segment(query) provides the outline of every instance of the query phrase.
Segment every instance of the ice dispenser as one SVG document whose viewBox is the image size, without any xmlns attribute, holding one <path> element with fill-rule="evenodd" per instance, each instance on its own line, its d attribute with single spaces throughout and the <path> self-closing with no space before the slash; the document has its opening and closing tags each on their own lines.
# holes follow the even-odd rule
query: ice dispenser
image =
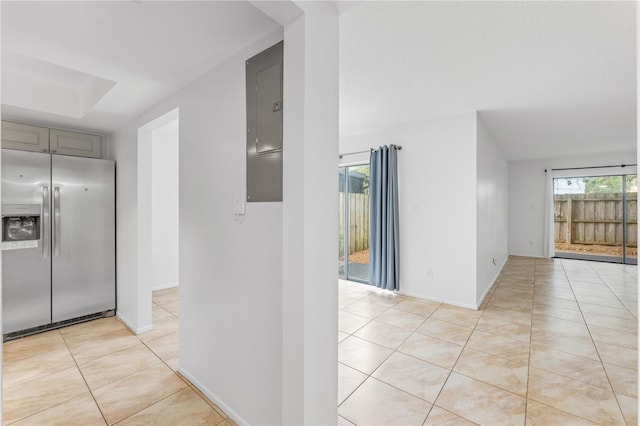
<svg viewBox="0 0 640 426">
<path fill-rule="evenodd" d="M 2 250 L 22 249 L 38 247 L 38 241 L 40 238 L 40 231 L 41 205 L 37 204 L 2 204 Z"/>
</svg>

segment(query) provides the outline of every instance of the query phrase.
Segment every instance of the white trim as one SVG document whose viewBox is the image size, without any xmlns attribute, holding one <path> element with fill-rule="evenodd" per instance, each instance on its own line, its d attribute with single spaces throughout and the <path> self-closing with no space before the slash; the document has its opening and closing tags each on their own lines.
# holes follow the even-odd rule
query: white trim
<svg viewBox="0 0 640 426">
<path fill-rule="evenodd" d="M 229 417 L 235 422 L 239 425 L 249 425 L 249 423 L 247 422 L 234 411 L 225 403 L 190 373 L 183 368 L 180 364 L 178 367 L 178 372 L 186 378 L 196 387 L 209 399 L 213 402 Z"/>
<path fill-rule="evenodd" d="M 177 283 L 168 283 L 155 286 L 150 290 L 154 291 L 161 290 L 170 288 L 179 287 L 179 283 L 175 282 Z"/>
<path fill-rule="evenodd" d="M 137 158 L 135 165 L 137 169 L 137 183 L 136 187 L 137 213 L 135 220 L 136 233 L 137 237 L 136 258 L 137 271 L 135 308 L 137 317 L 143 322 L 150 324 L 138 329 L 137 334 L 152 330 L 152 231 L 151 226 L 152 210 L 150 194 L 152 179 L 151 173 L 152 165 L 151 152 L 153 131 L 161 128 L 179 119 L 180 115 L 180 107 L 175 107 L 168 111 L 160 114 L 154 119 L 137 128 L 136 148 Z"/>
<path fill-rule="evenodd" d="M 152 324 L 142 327 L 138 328 L 134 327 L 132 322 L 127 319 L 120 311 L 117 311 L 116 314 L 117 318 L 124 323 L 125 326 L 130 329 L 133 333 L 137 335 L 153 330 L 153 326 Z"/>
<path fill-rule="evenodd" d="M 499 267 L 497 272 L 486 289 L 482 295 L 479 299 L 477 299 L 476 309 L 477 311 L 482 304 L 483 303 L 486 296 L 497 281 L 503 269 L 507 262 L 508 258 L 508 256 L 507 256 L 500 267 Z"/>
<path fill-rule="evenodd" d="M 394 291 L 394 293 L 425 300 L 434 302 L 443 303 L 468 309 L 478 310 L 482 304 L 487 294 L 496 283 L 502 271 L 511 255 L 523 257 L 536 257 L 534 256 L 529 256 L 510 254 L 504 260 L 487 288 L 479 300 L 477 300 L 476 304 L 468 304 L 437 297 L 427 297 L 408 292 L 398 291 Z M 340 280 L 352 283 L 363 284 L 357 282 L 340 279 Z"/>
<path fill-rule="evenodd" d="M 555 211 L 555 204 L 553 182 L 555 172 L 548 172 L 545 178 L 546 183 L 545 188 L 544 213 L 544 224 L 543 247 L 543 256 L 547 258 L 552 258 L 555 254 L 555 246 L 554 242 L 555 238 L 555 224 L 554 226 L 555 218 L 554 219 Z"/>
<path fill-rule="evenodd" d="M 607 176 L 630 175 L 637 174 L 637 166 L 627 166 L 623 167 L 592 168 L 580 169 L 554 170 L 550 168 L 548 170 L 549 175 L 553 178 L 589 177 L 594 176 Z"/>
<path fill-rule="evenodd" d="M 341 158 L 338 165 L 339 169 L 340 167 L 344 167 L 363 166 L 370 165 L 370 161 L 369 154 L 357 154 L 352 156 L 357 157 L 361 155 L 362 155 L 362 159 L 360 160 L 355 160 L 345 161 L 343 163 Z M 363 156 L 367 156 L 366 158 Z"/>
<path fill-rule="evenodd" d="M 539 259 L 547 259 L 547 257 L 538 255 L 525 254 L 509 253 L 509 256 L 524 257 Z"/>
<path fill-rule="evenodd" d="M 396 293 L 416 298 L 439 303 L 444 303 L 450 305 L 461 307 L 474 310 L 478 310 L 478 307 L 472 304 L 467 304 L 442 298 L 434 297 L 426 297 L 424 296 L 406 292 L 399 291 Z"/>
</svg>

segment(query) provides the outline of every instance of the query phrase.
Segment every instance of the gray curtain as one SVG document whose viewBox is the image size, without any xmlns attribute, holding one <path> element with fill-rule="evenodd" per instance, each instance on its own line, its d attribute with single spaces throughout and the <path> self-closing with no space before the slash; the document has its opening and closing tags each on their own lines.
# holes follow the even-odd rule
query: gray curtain
<svg viewBox="0 0 640 426">
<path fill-rule="evenodd" d="M 397 149 L 395 145 L 381 147 L 371 153 L 370 162 L 370 254 L 369 277 L 370 284 L 389 290 L 399 290 L 399 235 L 397 161 Z"/>
</svg>

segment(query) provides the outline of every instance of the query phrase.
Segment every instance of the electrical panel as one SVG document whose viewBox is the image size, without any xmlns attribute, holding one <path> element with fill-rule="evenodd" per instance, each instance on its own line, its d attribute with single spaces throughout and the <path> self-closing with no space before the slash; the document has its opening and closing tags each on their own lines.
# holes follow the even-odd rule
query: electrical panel
<svg viewBox="0 0 640 426">
<path fill-rule="evenodd" d="M 246 168 L 247 202 L 277 202 L 282 201 L 283 129 L 283 41 L 258 54 L 246 61 L 246 107 L 247 119 Z"/>
</svg>

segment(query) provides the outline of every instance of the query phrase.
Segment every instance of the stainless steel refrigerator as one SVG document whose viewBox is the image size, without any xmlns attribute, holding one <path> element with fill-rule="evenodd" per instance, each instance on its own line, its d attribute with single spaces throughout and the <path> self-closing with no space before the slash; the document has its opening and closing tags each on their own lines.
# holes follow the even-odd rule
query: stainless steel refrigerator
<svg viewBox="0 0 640 426">
<path fill-rule="evenodd" d="M 5 337 L 65 323 L 111 313 L 115 310 L 115 169 L 113 161 L 2 149 L 2 279 L 3 333 Z"/>
</svg>

